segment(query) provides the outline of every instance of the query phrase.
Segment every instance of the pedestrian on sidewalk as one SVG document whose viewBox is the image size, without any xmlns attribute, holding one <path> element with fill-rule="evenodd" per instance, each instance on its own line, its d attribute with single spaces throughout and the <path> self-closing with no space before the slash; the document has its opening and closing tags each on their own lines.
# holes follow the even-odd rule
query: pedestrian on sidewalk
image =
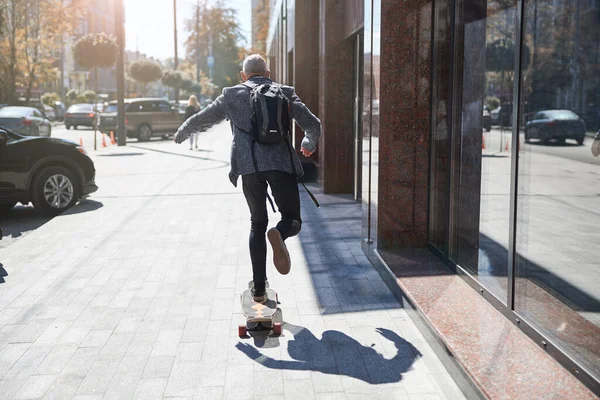
<svg viewBox="0 0 600 400">
<path fill-rule="evenodd" d="M 191 94 L 188 101 L 188 105 L 185 111 L 185 120 L 187 120 L 194 115 L 199 112 L 201 108 L 196 96 Z M 190 135 L 190 150 L 194 150 L 193 149 L 194 144 L 196 149 L 198 148 L 197 141 L 198 134 L 199 133 L 195 132 Z"/>
<path fill-rule="evenodd" d="M 599 130 L 596 135 L 593 143 L 592 144 L 592 153 L 594 157 L 598 157 L 600 154 L 600 130 Z"/>
<path fill-rule="evenodd" d="M 301 228 L 300 202 L 297 179 L 303 175 L 302 165 L 291 143 L 290 129 L 292 122 L 288 119 L 292 117 L 305 132 L 301 147 L 303 156 L 310 157 L 316 149 L 321 132 L 321 122 L 302 102 L 292 87 L 277 84 L 272 81 L 264 58 L 255 53 L 244 60 L 241 75 L 243 83 L 232 87 L 224 88 L 222 94 L 209 106 L 185 121 L 174 137 L 175 143 L 182 143 L 193 133 L 202 132 L 225 119 L 230 120 L 233 137 L 229 178 L 233 185 L 237 187 L 238 176 L 242 176 L 242 189 L 250 210 L 251 222 L 249 245 L 253 271 L 253 299 L 258 302 L 266 302 L 266 234 L 272 247 L 274 264 L 279 273 L 286 275 L 290 270 L 292 264 L 284 240 L 298 234 Z M 281 221 L 266 233 L 268 222 L 267 199 L 272 202 L 267 192 L 268 185 L 281 214 Z M 276 112 L 279 124 L 272 126 L 272 108 L 265 107 L 272 99 L 282 99 Z M 265 138 L 273 132 L 281 132 L 282 140 L 267 144 L 257 136 L 257 131 Z"/>
</svg>

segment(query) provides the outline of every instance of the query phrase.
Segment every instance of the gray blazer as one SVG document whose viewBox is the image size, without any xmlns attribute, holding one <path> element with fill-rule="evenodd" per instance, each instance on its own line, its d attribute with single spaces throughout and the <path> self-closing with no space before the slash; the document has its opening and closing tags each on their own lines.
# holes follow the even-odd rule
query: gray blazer
<svg viewBox="0 0 600 400">
<path fill-rule="evenodd" d="M 250 87 L 240 84 L 232 87 L 224 88 L 221 95 L 205 109 L 186 120 L 178 130 L 174 140 L 178 143 L 183 143 L 192 133 L 204 131 L 213 125 L 227 119 L 231 121 L 233 138 L 231 150 L 231 170 L 229 174 L 230 181 L 236 186 L 239 175 L 255 173 L 251 150 L 252 138 L 247 132 L 251 132 L 251 122 Z M 295 173 L 299 178 L 304 173 L 296 151 L 292 148 L 290 158 L 289 144 L 285 141 L 274 145 L 255 144 L 255 155 L 259 172 L 274 170 Z M 302 102 L 296 94 L 293 87 L 282 86 L 282 91 L 290 101 L 291 115 L 305 132 L 305 136 L 301 145 L 310 152 L 315 150 L 321 134 L 321 122 Z M 272 80 L 262 77 L 252 77 L 251 82 L 258 84 L 270 82 Z"/>
</svg>

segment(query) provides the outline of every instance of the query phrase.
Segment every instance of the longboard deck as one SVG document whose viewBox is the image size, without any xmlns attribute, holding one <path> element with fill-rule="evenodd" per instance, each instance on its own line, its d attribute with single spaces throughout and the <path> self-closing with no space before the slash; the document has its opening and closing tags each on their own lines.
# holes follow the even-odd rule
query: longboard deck
<svg viewBox="0 0 600 400">
<path fill-rule="evenodd" d="M 246 290 L 241 294 L 242 312 L 246 317 L 248 322 L 271 322 L 277 310 L 277 294 L 271 289 L 266 289 L 267 296 L 267 300 L 264 304 L 255 302 L 252 295 L 251 290 Z"/>
</svg>

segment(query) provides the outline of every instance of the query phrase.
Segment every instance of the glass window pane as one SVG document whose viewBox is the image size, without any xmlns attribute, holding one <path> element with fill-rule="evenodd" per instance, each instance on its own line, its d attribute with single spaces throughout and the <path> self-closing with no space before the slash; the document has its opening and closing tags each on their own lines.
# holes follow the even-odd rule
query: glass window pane
<svg viewBox="0 0 600 400">
<path fill-rule="evenodd" d="M 585 366 L 596 378 L 600 377 L 600 159 L 592 155 L 593 133 L 598 129 L 600 105 L 600 27 L 598 2 L 579 0 L 560 1 L 526 0 L 521 101 L 521 131 L 527 144 L 522 145 L 519 158 L 516 245 L 517 256 L 516 265 L 515 310 L 567 353 Z"/>
<path fill-rule="evenodd" d="M 449 134 L 451 127 L 451 114 L 450 83 L 453 79 L 450 75 L 451 27 L 451 18 L 454 2 L 449 0 L 440 0 L 435 3 L 434 44 L 434 60 L 433 64 L 434 72 L 432 116 L 431 167 L 430 220 L 430 242 L 447 255 L 447 230 L 449 214 L 448 200 L 449 196 L 449 181 L 450 177 L 449 168 Z"/>
<path fill-rule="evenodd" d="M 460 121 L 454 137 L 455 144 L 453 165 L 459 176 L 454 178 L 453 189 L 458 194 L 453 212 L 454 240 L 451 255 L 455 262 L 477 277 L 481 283 L 500 299 L 506 303 L 508 282 L 507 272 L 508 266 L 509 221 L 511 175 L 511 135 L 516 39 L 518 24 L 516 16 L 518 0 L 463 0 L 458 10 L 461 23 L 458 46 L 457 59 L 461 61 L 459 77 L 460 83 L 455 89 L 460 93 L 459 109 Z M 490 111 L 494 111 L 495 119 Z"/>
</svg>

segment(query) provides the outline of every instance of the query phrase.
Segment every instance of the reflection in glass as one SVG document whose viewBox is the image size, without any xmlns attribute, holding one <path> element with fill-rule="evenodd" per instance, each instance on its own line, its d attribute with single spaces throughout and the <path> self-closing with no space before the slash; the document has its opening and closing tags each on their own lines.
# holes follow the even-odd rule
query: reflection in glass
<svg viewBox="0 0 600 400">
<path fill-rule="evenodd" d="M 462 63 L 460 76 L 463 84 L 455 90 L 460 90 L 460 128 L 456 136 L 455 165 L 460 171 L 454 187 L 458 194 L 455 210 L 455 242 L 452 256 L 457 263 L 476 276 L 493 293 L 505 303 L 507 298 L 510 188 L 511 182 L 511 115 L 512 111 L 517 23 L 517 0 L 464 0 L 461 12 L 462 26 L 461 34 Z"/>
<path fill-rule="evenodd" d="M 451 127 L 450 73 L 451 25 L 451 7 L 454 3 L 449 0 L 441 0 L 436 2 L 434 9 L 435 13 L 434 34 L 434 61 L 432 67 L 434 71 L 432 114 L 431 169 L 430 216 L 430 242 L 447 255 L 447 236 L 449 185 L 449 134 Z"/>
<path fill-rule="evenodd" d="M 523 65 L 520 104 L 522 119 L 519 123 L 523 140 L 530 143 L 522 145 L 519 158 L 516 245 L 516 267 L 515 310 L 600 379 L 600 158 L 593 157 L 591 150 L 593 139 L 585 136 L 586 131 L 590 134 L 598 129 L 600 105 L 600 26 L 598 6 L 594 7 L 594 1 L 574 0 L 565 1 L 529 0 L 526 4 L 523 59 L 531 61 Z"/>
</svg>

